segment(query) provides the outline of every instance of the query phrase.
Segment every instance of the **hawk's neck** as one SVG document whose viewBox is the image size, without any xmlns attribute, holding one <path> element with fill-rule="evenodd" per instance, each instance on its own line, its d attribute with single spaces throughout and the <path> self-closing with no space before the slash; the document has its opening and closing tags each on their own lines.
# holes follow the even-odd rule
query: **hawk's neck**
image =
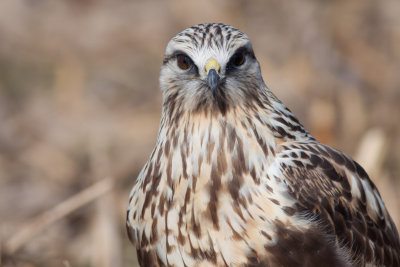
<svg viewBox="0 0 400 267">
<path fill-rule="evenodd" d="M 201 178 L 205 183 L 216 179 L 215 183 L 227 182 L 236 184 L 235 179 L 245 173 L 250 175 L 255 182 L 259 182 L 262 170 L 274 157 L 277 152 L 277 143 L 292 140 L 305 141 L 313 139 L 292 114 L 283 104 L 277 102 L 272 106 L 249 110 L 239 107 L 230 109 L 224 114 L 211 110 L 199 112 L 187 112 L 166 116 L 167 112 L 163 112 L 156 146 L 147 165 L 143 171 L 141 179 L 143 191 L 150 182 L 155 190 L 162 190 L 167 193 L 167 197 L 174 197 L 178 184 L 184 181 L 190 181 L 194 191 L 197 183 Z M 233 188 L 231 194 L 237 194 Z"/>
</svg>

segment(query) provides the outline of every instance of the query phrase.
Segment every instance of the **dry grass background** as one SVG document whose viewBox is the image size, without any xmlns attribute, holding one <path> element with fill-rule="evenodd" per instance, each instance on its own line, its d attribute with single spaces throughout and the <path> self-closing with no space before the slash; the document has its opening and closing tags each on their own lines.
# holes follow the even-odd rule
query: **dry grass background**
<svg viewBox="0 0 400 267">
<path fill-rule="evenodd" d="M 252 40 L 266 83 L 292 110 L 318 139 L 344 151 L 362 163 L 378 186 L 396 223 L 400 225 L 400 201 L 397 196 L 400 190 L 400 4 L 397 0 L 323 1 L 197 1 L 175 0 L 171 1 L 39 0 L 1 0 L 0 5 L 0 234 L 1 266 L 135 266 L 135 253 L 125 234 L 125 209 L 129 191 L 154 144 L 160 115 L 161 94 L 158 88 L 158 76 L 165 46 L 171 37 L 188 26 L 202 22 L 218 21 L 236 26 L 249 35 Z"/>
</svg>

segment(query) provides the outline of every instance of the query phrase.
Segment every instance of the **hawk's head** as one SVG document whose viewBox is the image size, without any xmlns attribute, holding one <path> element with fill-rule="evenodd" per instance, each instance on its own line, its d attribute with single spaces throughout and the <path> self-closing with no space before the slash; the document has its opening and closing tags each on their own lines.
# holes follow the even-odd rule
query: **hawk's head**
<svg viewBox="0 0 400 267">
<path fill-rule="evenodd" d="M 260 68 L 254 54 L 250 40 L 244 33 L 228 25 L 213 23 L 209 24 L 201 24 L 188 28 L 177 35 L 169 42 L 167 46 L 160 77 L 160 83 L 163 94 L 164 108 L 171 109 L 181 109 L 181 111 L 196 111 L 209 108 L 217 108 L 224 114 L 229 107 L 250 103 L 258 98 L 261 88 L 265 88 L 260 72 Z"/>
</svg>

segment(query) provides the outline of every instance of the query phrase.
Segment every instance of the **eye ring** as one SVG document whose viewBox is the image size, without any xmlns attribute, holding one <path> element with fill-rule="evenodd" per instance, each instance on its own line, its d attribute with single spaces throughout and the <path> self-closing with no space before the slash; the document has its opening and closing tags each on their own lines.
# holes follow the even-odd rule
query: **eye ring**
<svg viewBox="0 0 400 267">
<path fill-rule="evenodd" d="M 187 55 L 183 54 L 178 54 L 177 56 L 176 54 L 177 64 L 177 65 L 180 69 L 185 70 L 186 70 L 190 69 L 193 64 L 193 61 Z"/>
<path fill-rule="evenodd" d="M 245 62 L 245 57 L 244 53 L 240 52 L 235 53 L 231 58 L 230 61 L 234 66 L 238 67 L 244 64 Z"/>
</svg>

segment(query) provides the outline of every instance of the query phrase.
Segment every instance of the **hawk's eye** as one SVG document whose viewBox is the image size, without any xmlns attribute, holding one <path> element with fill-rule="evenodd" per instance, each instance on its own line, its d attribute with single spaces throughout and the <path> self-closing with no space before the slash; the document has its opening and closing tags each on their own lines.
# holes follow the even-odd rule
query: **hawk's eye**
<svg viewBox="0 0 400 267">
<path fill-rule="evenodd" d="M 177 60 L 177 64 L 179 68 L 183 70 L 187 70 L 191 67 L 193 63 L 191 59 L 187 56 L 183 54 L 179 54 L 176 56 Z"/>
<path fill-rule="evenodd" d="M 236 53 L 231 57 L 230 62 L 235 66 L 240 66 L 244 64 L 245 60 L 245 56 L 242 52 L 238 52 Z"/>
</svg>

